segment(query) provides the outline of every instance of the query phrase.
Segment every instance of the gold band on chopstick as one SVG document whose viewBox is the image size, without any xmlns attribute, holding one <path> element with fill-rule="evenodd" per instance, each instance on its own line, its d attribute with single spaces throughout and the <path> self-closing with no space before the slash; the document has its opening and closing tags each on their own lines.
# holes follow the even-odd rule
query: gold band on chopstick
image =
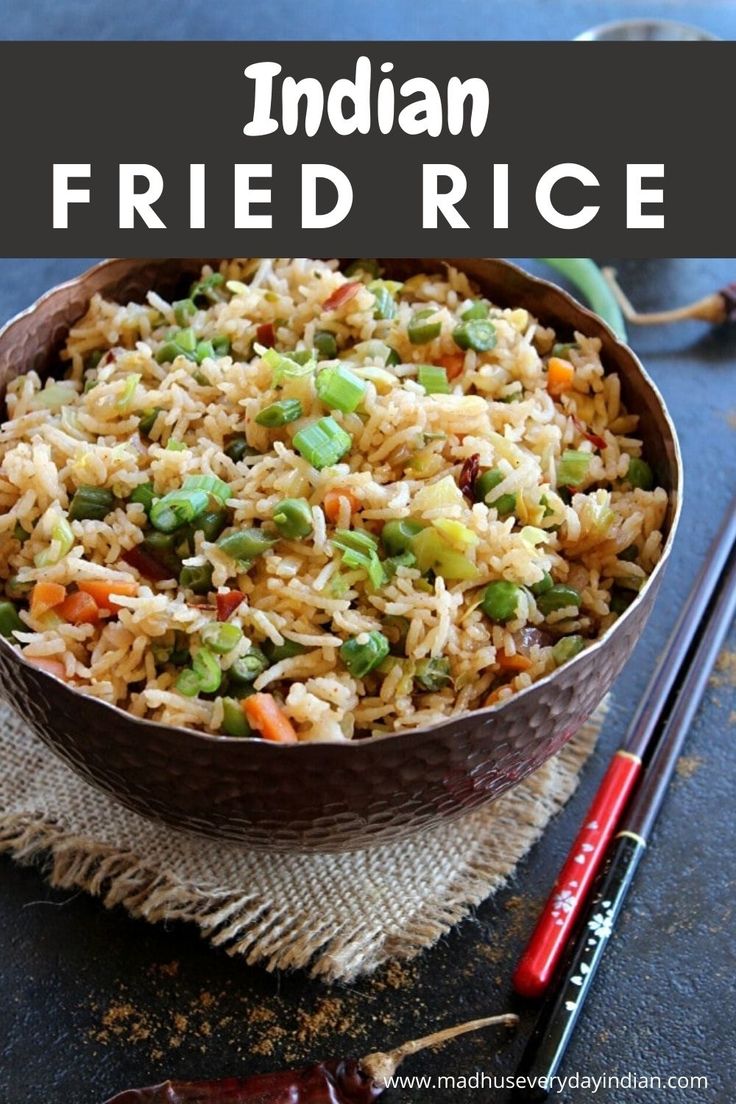
<svg viewBox="0 0 736 1104">
<path fill-rule="evenodd" d="M 641 757 L 633 753 L 623 749 L 619 749 L 615 754 L 618 756 L 629 759 L 639 764 L 642 762 Z"/>
<path fill-rule="evenodd" d="M 627 837 L 634 840 L 646 848 L 647 842 L 641 835 L 626 829 L 617 833 L 615 838 Z"/>
</svg>

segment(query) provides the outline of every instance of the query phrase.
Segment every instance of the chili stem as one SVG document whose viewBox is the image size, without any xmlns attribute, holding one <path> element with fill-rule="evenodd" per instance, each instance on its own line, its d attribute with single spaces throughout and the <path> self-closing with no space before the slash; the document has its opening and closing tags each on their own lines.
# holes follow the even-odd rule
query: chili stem
<svg viewBox="0 0 736 1104">
<path fill-rule="evenodd" d="M 440 1045 L 462 1034 L 479 1030 L 492 1026 L 501 1025 L 514 1029 L 518 1024 L 519 1020 L 515 1014 L 508 1013 L 490 1017 L 478 1019 L 438 1031 L 418 1039 L 409 1041 L 387 1052 L 376 1052 L 361 1059 L 360 1064 L 361 1070 L 379 1084 L 384 1083 L 392 1076 L 403 1059 L 424 1049 Z"/>
</svg>

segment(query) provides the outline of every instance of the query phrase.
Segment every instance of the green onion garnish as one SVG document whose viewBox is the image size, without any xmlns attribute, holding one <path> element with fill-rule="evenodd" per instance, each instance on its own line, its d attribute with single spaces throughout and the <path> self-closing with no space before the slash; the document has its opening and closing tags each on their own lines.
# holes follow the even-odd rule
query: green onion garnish
<svg viewBox="0 0 736 1104">
<path fill-rule="evenodd" d="M 422 364 L 418 366 L 417 377 L 419 384 L 424 387 L 426 394 L 450 394 L 450 386 L 447 377 L 446 369 L 441 366 L 426 364 Z"/>
<path fill-rule="evenodd" d="M 272 370 L 272 383 L 274 387 L 282 383 L 287 378 L 297 378 L 308 375 L 316 368 L 316 359 L 307 352 L 307 359 L 301 364 L 296 358 L 296 352 L 290 356 L 282 354 L 271 348 L 260 351 L 261 347 L 257 345 L 256 349 L 260 354 L 263 360 Z"/>
<path fill-rule="evenodd" d="M 366 389 L 366 384 L 348 368 L 343 365 L 339 365 L 333 368 L 327 368 L 320 372 L 316 379 L 316 388 L 320 399 L 324 404 L 332 409 L 338 409 L 345 413 L 353 413 L 361 401 Z"/>
<path fill-rule="evenodd" d="M 149 516 L 152 524 L 155 528 L 163 532 L 172 532 L 180 527 L 193 521 L 207 510 L 209 503 L 209 493 L 203 490 L 195 489 L 188 490 L 182 489 L 168 493 L 154 503 L 151 507 Z"/>
<path fill-rule="evenodd" d="M 293 437 L 293 446 L 314 468 L 321 469 L 336 464 L 352 447 L 352 438 L 329 416 L 305 426 Z"/>
<path fill-rule="evenodd" d="M 578 450 L 565 450 L 557 466 L 557 483 L 561 486 L 577 486 L 585 481 L 592 457 L 591 453 Z"/>
<path fill-rule="evenodd" d="M 271 404 L 260 411 L 255 419 L 256 423 L 262 426 L 270 428 L 280 427 L 298 419 L 302 416 L 302 407 L 300 401 L 295 399 L 284 399 Z"/>
<path fill-rule="evenodd" d="M 204 491 L 213 496 L 224 506 L 230 496 L 230 489 L 227 483 L 215 476 L 211 475 L 199 475 L 197 476 L 189 476 L 185 481 L 182 489 L 185 491 Z"/>
</svg>

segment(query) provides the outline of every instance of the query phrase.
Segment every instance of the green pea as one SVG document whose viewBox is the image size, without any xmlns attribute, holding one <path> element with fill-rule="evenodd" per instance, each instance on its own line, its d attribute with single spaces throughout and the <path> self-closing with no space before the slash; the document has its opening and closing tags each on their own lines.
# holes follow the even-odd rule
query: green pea
<svg viewBox="0 0 736 1104">
<path fill-rule="evenodd" d="M 435 692 L 442 689 L 451 683 L 450 668 L 449 660 L 442 658 L 425 658 L 417 662 L 415 670 L 415 680 L 424 691 Z"/>
<path fill-rule="evenodd" d="M 213 568 L 211 564 L 207 564 L 187 566 L 182 567 L 179 577 L 179 586 L 183 589 L 189 589 L 194 593 L 200 595 L 207 594 L 211 589 Z"/>
<path fill-rule="evenodd" d="M 313 530 L 313 521 L 311 509 L 306 499 L 283 499 L 275 508 L 273 515 L 273 521 L 280 534 L 287 539 L 299 539 L 309 536 Z"/>
<path fill-rule="evenodd" d="M 654 488 L 654 475 L 652 469 L 648 463 L 640 458 L 630 457 L 629 464 L 625 479 L 632 488 L 641 489 L 648 492 Z"/>
<path fill-rule="evenodd" d="M 464 350 L 472 349 L 477 352 L 485 352 L 494 348 L 496 343 L 496 332 L 493 323 L 486 319 L 471 319 L 460 324 L 453 330 L 453 339 L 458 347 Z"/>
<path fill-rule="evenodd" d="M 558 666 L 562 665 L 583 650 L 585 642 L 582 636 L 576 635 L 572 635 L 560 638 L 552 649 L 552 654 L 555 664 Z"/>
<path fill-rule="evenodd" d="M 551 576 L 547 571 L 543 575 L 542 579 L 530 586 L 531 593 L 536 597 L 538 597 L 550 590 L 554 584 Z"/>
<path fill-rule="evenodd" d="M 204 626 L 200 633 L 202 641 L 214 652 L 218 654 L 225 654 L 229 652 L 239 644 L 243 637 L 242 631 L 237 625 L 227 622 L 211 622 Z"/>
<path fill-rule="evenodd" d="M 479 475 L 474 484 L 474 495 L 477 502 L 485 502 L 487 495 L 501 483 L 505 477 L 503 473 L 497 469 L 490 469 Z"/>
<path fill-rule="evenodd" d="M 14 604 L 8 601 L 0 602 L 0 633 L 3 637 L 12 639 L 16 631 L 21 631 L 28 629 L 21 620 Z"/>
<path fill-rule="evenodd" d="M 411 544 L 414 537 L 425 528 L 425 524 L 410 518 L 406 518 L 388 521 L 383 527 L 381 534 L 381 541 L 387 553 L 391 556 L 399 556 L 406 552 L 411 550 Z"/>
<path fill-rule="evenodd" d="M 337 342 L 334 334 L 329 331 L 319 331 L 314 336 L 313 343 L 320 359 L 334 359 L 337 355 Z"/>
<path fill-rule="evenodd" d="M 276 538 L 270 536 L 262 529 L 252 527 L 230 533 L 217 541 L 218 547 L 234 560 L 240 560 L 245 561 L 250 560 L 264 553 L 276 543 Z"/>
<path fill-rule="evenodd" d="M 351 638 L 344 642 L 339 650 L 342 659 L 350 674 L 357 678 L 362 678 L 379 666 L 389 653 L 390 645 L 385 635 L 376 630 L 359 636 Z"/>
<path fill-rule="evenodd" d="M 513 620 L 517 616 L 519 605 L 523 591 L 521 587 L 514 583 L 504 580 L 498 580 L 491 583 L 486 587 L 481 603 L 482 610 L 491 620 L 502 623 Z"/>
<path fill-rule="evenodd" d="M 417 310 L 410 320 L 407 327 L 407 334 L 412 344 L 425 344 L 437 338 L 441 334 L 442 325 L 440 321 L 428 322 L 427 320 L 437 313 L 436 308 Z"/>
<path fill-rule="evenodd" d="M 233 684 L 237 686 L 250 685 L 269 665 L 269 660 L 261 650 L 252 646 L 247 654 L 235 660 L 229 669 L 228 674 Z"/>
<path fill-rule="evenodd" d="M 553 612 L 570 607 L 580 608 L 582 598 L 578 590 L 565 584 L 558 583 L 549 588 L 537 598 L 537 607 L 546 617 Z"/>
<path fill-rule="evenodd" d="M 223 715 L 221 727 L 221 731 L 230 736 L 244 738 L 251 735 L 251 729 L 238 700 L 230 697 L 223 697 L 222 701 Z"/>
</svg>

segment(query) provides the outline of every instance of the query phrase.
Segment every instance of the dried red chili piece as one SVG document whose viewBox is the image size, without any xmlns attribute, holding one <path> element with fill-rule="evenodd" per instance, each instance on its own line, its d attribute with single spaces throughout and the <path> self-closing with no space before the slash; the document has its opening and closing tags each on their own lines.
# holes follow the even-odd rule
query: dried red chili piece
<svg viewBox="0 0 736 1104">
<path fill-rule="evenodd" d="M 237 590 L 231 590 L 216 595 L 217 618 L 219 622 L 227 621 L 232 614 L 242 602 L 244 597 L 243 593 Z"/>
<path fill-rule="evenodd" d="M 139 546 L 135 546 L 122 554 L 121 558 L 125 563 L 134 568 L 144 577 L 152 581 L 162 581 L 173 577 L 173 572 L 161 564 L 153 557 L 147 553 Z"/>
<path fill-rule="evenodd" d="M 323 310 L 328 311 L 334 310 L 342 306 L 355 296 L 363 285 L 360 281 L 346 283 L 338 288 L 323 302 L 322 306 Z"/>
<path fill-rule="evenodd" d="M 256 332 L 257 339 L 259 343 L 265 346 L 272 347 L 275 342 L 275 337 L 274 328 L 272 323 L 265 323 L 258 326 Z"/>
<path fill-rule="evenodd" d="M 461 491 L 468 497 L 471 502 L 474 501 L 474 487 L 479 471 L 480 454 L 471 454 L 464 462 L 458 480 L 458 484 Z"/>
<path fill-rule="evenodd" d="M 604 438 L 588 430 L 584 423 L 579 420 L 577 416 L 573 415 L 573 422 L 580 433 L 598 449 L 602 450 L 607 447 L 607 443 Z"/>
</svg>

